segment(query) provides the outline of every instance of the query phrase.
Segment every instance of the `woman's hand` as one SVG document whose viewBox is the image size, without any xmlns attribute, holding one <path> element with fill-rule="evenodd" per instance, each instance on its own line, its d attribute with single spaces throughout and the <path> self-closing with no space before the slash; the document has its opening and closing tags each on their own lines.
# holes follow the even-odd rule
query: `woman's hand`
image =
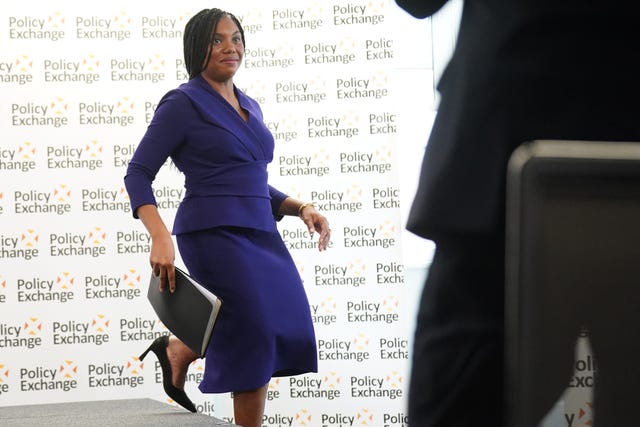
<svg viewBox="0 0 640 427">
<path fill-rule="evenodd" d="M 175 271 L 174 267 L 175 253 L 174 244 L 169 233 L 160 237 L 152 238 L 150 258 L 150 262 L 154 276 L 160 276 L 159 288 L 160 292 L 163 292 L 168 282 L 170 292 L 173 293 L 175 290 Z"/>
<path fill-rule="evenodd" d="M 160 277 L 159 291 L 163 292 L 168 282 L 170 292 L 175 292 L 175 271 L 174 267 L 175 253 L 174 245 L 170 232 L 162 220 L 155 205 L 141 205 L 136 212 L 138 216 L 145 226 L 151 237 L 151 243 L 150 262 L 153 274 Z"/>
<path fill-rule="evenodd" d="M 319 251 L 325 250 L 330 240 L 331 230 L 328 222 L 326 218 L 316 210 L 312 204 L 305 204 L 299 211 L 299 215 L 302 220 L 307 226 L 312 238 L 315 232 L 319 232 L 319 238 L 318 247 Z"/>
</svg>

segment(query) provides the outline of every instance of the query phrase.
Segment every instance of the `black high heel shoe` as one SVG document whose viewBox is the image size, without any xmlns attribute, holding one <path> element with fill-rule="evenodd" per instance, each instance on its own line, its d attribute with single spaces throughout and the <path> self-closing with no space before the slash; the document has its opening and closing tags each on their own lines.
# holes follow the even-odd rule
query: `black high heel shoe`
<svg viewBox="0 0 640 427">
<path fill-rule="evenodd" d="M 197 412 L 196 407 L 188 397 L 184 391 L 177 388 L 172 384 L 172 369 L 168 359 L 166 350 L 169 344 L 169 336 L 163 335 L 152 342 L 150 346 L 138 357 L 141 362 L 146 356 L 149 351 L 152 351 L 157 357 L 161 367 L 163 376 L 163 387 L 166 394 L 177 403 L 186 409 L 192 412 Z"/>
</svg>

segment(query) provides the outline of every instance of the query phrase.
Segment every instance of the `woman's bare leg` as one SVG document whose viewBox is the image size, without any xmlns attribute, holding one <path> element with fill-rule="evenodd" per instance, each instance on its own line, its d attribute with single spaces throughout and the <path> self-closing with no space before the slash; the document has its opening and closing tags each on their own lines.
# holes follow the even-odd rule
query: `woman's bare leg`
<svg viewBox="0 0 640 427">
<path fill-rule="evenodd" d="M 172 372 L 172 384 L 177 388 L 182 390 L 184 387 L 186 376 L 188 370 L 189 364 L 198 358 L 196 354 L 178 338 L 172 335 L 169 339 L 169 344 L 167 348 L 167 356 L 171 366 Z"/>
<path fill-rule="evenodd" d="M 266 397 L 268 388 L 268 384 L 256 390 L 238 392 L 234 392 L 234 413 L 235 423 L 243 427 L 261 427 L 264 413 Z"/>
</svg>

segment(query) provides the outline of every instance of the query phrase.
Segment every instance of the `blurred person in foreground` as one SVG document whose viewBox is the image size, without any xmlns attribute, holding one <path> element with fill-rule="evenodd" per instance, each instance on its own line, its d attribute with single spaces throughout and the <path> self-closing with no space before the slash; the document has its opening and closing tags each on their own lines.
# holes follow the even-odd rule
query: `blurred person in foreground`
<svg viewBox="0 0 640 427">
<path fill-rule="evenodd" d="M 640 141 L 639 67 L 640 35 L 636 28 L 639 16 L 637 5 L 630 1 L 602 0 L 465 0 L 455 50 L 437 86 L 442 98 L 425 152 L 418 187 L 407 224 L 409 230 L 436 243 L 436 250 L 420 300 L 413 349 L 408 408 L 409 422 L 415 427 L 504 426 L 503 361 L 504 333 L 505 186 L 507 161 L 516 146 L 537 139 L 624 141 Z M 547 401 L 531 424 L 535 426 L 563 393 L 572 372 L 575 339 L 579 331 L 563 329 L 566 347 L 556 353 L 546 380 Z M 610 396 L 616 385 L 604 381 L 603 363 L 599 363 L 600 375 L 596 381 L 595 418 L 598 426 L 618 426 L 613 414 L 631 411 Z M 426 18 L 437 12 L 448 0 L 395 0 L 398 5 L 416 18 Z M 594 354 L 616 341 L 614 333 L 600 341 L 592 340 Z"/>
</svg>

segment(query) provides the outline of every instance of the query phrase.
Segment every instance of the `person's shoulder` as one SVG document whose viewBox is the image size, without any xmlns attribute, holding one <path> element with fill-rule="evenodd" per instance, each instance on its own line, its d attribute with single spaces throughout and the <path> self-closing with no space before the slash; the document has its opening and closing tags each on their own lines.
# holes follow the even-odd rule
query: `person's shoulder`
<svg viewBox="0 0 640 427">
<path fill-rule="evenodd" d="M 175 99 L 183 99 L 187 97 L 187 96 L 184 91 L 184 88 L 187 83 L 183 83 L 178 86 L 174 88 L 169 90 L 164 94 L 162 98 L 163 100 L 168 98 Z"/>
<path fill-rule="evenodd" d="M 180 108 L 189 107 L 191 104 L 188 97 L 181 88 L 182 85 L 178 87 L 170 90 L 163 95 L 158 105 L 159 106 L 163 104 L 170 104 Z"/>
</svg>

